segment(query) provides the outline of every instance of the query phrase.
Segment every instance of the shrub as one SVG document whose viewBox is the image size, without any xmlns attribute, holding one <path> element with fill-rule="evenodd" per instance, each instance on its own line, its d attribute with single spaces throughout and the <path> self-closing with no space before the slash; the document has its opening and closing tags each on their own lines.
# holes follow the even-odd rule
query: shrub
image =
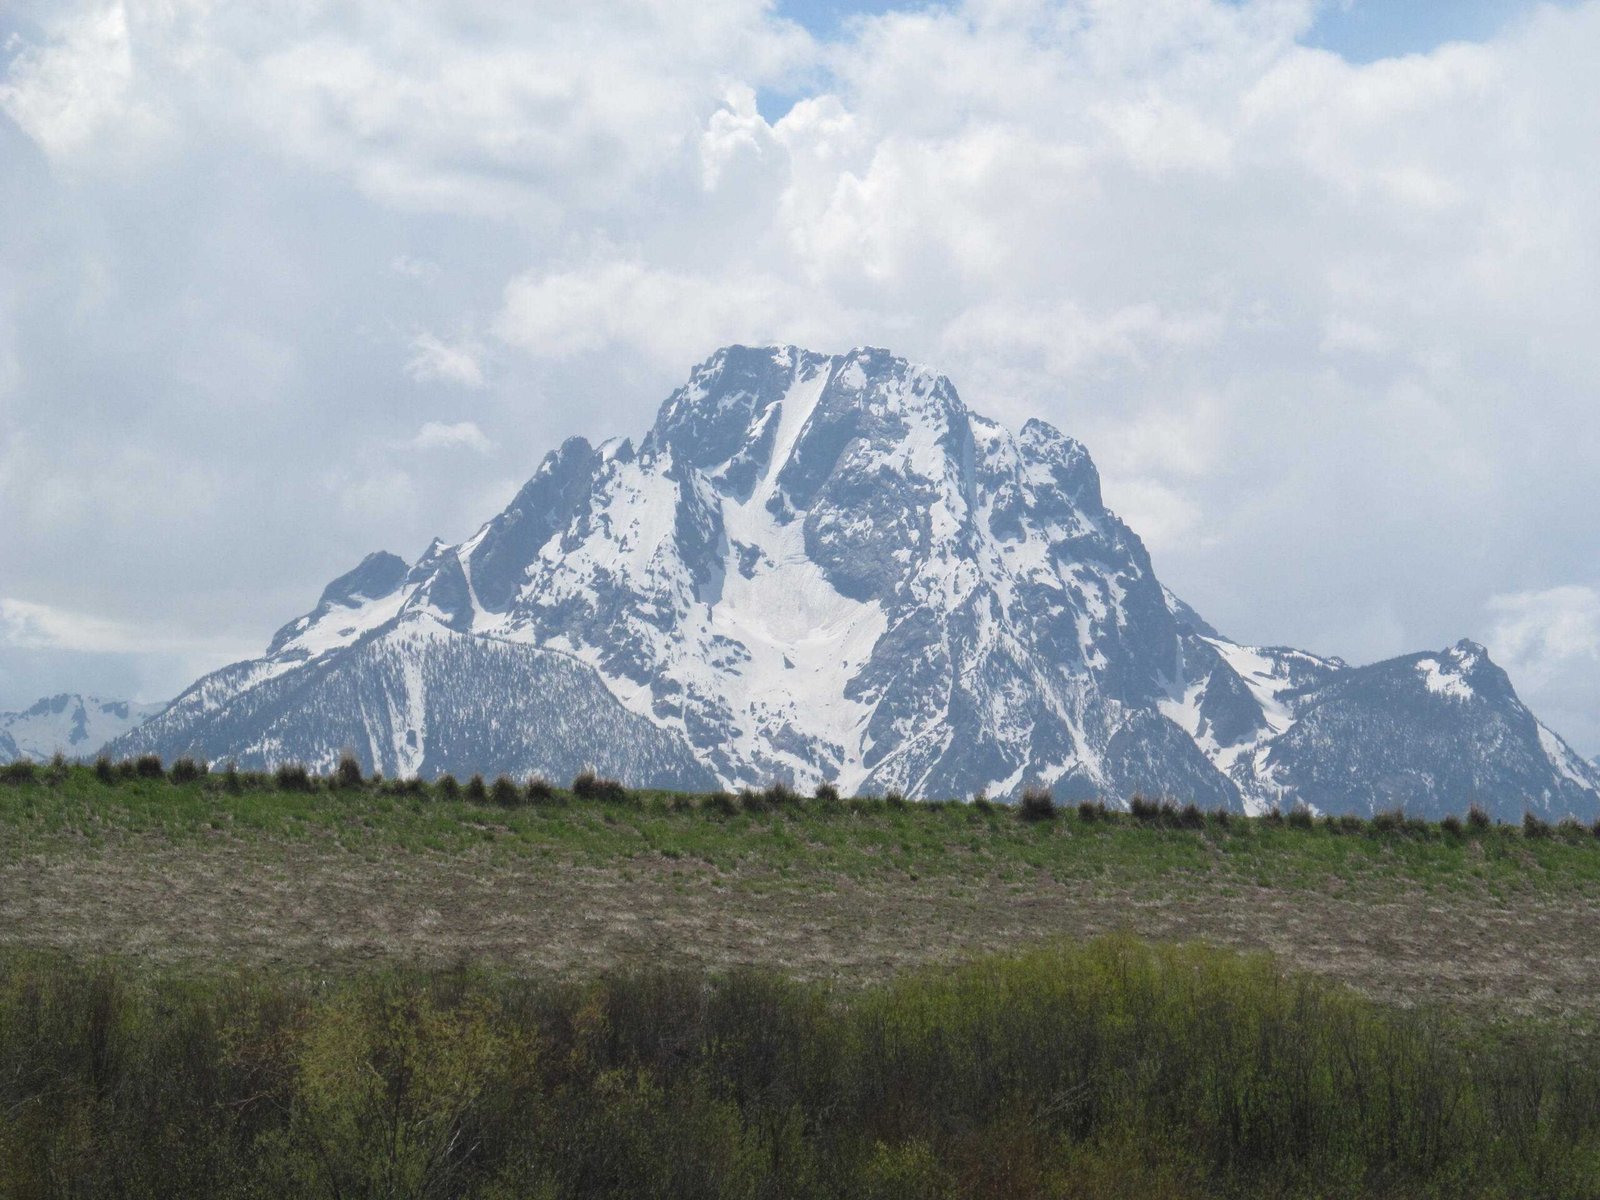
<svg viewBox="0 0 1600 1200">
<path fill-rule="evenodd" d="M 1522 824 L 1523 836 L 1529 838 L 1542 838 L 1550 836 L 1552 831 L 1550 825 L 1531 811 L 1524 812 Z"/>
<path fill-rule="evenodd" d="M 740 810 L 738 799 L 730 793 L 720 790 L 705 797 L 704 807 L 715 815 L 724 816 L 733 816 L 738 814 Z"/>
<path fill-rule="evenodd" d="M 1288 815 L 1287 820 L 1290 826 L 1298 829 L 1309 830 L 1314 827 L 1314 816 L 1311 809 L 1303 803 L 1297 803 Z"/>
<path fill-rule="evenodd" d="M 458 800 L 461 792 L 460 785 L 452 773 L 445 773 L 438 777 L 435 782 L 436 789 L 442 797 L 448 800 Z"/>
<path fill-rule="evenodd" d="M 1134 819 L 1144 822 L 1156 822 L 1160 817 L 1160 807 L 1156 802 L 1135 794 L 1129 802 L 1129 810 Z"/>
<path fill-rule="evenodd" d="M 1079 820 L 1085 823 L 1092 823 L 1106 818 L 1107 812 L 1105 804 L 1101 801 L 1086 800 L 1080 802 L 1077 809 Z"/>
<path fill-rule="evenodd" d="M 1440 821 L 1440 827 L 1442 832 L 1452 837 L 1458 837 L 1463 833 L 1464 829 L 1461 819 L 1453 814 L 1448 814 Z"/>
<path fill-rule="evenodd" d="M 1231 827 L 1233 816 L 1232 812 L 1225 808 L 1216 808 L 1210 815 L 1211 819 L 1220 827 L 1224 829 Z"/>
<path fill-rule="evenodd" d="M 152 754 L 146 754 L 138 757 L 135 761 L 134 766 L 136 774 L 141 778 L 152 779 L 158 779 L 164 776 L 163 764 L 159 756 Z"/>
<path fill-rule="evenodd" d="M 345 750 L 341 754 L 335 769 L 333 781 L 337 788 L 359 788 L 363 786 L 363 774 L 360 761 L 351 750 Z"/>
<path fill-rule="evenodd" d="M 523 799 L 523 794 L 514 781 L 508 775 L 500 774 L 494 781 L 490 789 L 490 797 L 494 803 L 502 807 L 509 808 L 517 805 Z"/>
<path fill-rule="evenodd" d="M 840 800 L 840 794 L 837 787 L 833 783 L 824 781 L 816 787 L 814 794 L 816 800 L 826 805 L 833 806 L 838 804 Z"/>
<path fill-rule="evenodd" d="M 905 795 L 898 789 L 890 789 L 883 797 L 885 804 L 891 809 L 903 809 L 907 807 L 908 801 Z"/>
<path fill-rule="evenodd" d="M 593 768 L 584 768 L 573 780 L 571 790 L 578 798 L 614 803 L 621 802 L 627 799 L 627 791 L 619 781 L 599 776 Z"/>
<path fill-rule="evenodd" d="M 170 779 L 177 784 L 185 784 L 197 781 L 205 773 L 202 767 L 193 757 L 183 756 L 176 760 L 172 765 L 170 772 Z"/>
<path fill-rule="evenodd" d="M 534 774 L 528 779 L 525 785 L 524 792 L 527 802 L 534 805 L 546 805 L 552 803 L 556 798 L 556 793 L 552 784 L 542 775 Z"/>
<path fill-rule="evenodd" d="M 767 807 L 775 810 L 781 808 L 799 805 L 800 797 L 785 781 L 776 780 L 763 791 L 762 795 Z"/>
<path fill-rule="evenodd" d="M 986 815 L 992 815 L 996 810 L 994 803 L 989 798 L 981 788 L 974 796 L 972 802 L 973 811 Z"/>
<path fill-rule="evenodd" d="M 242 789 L 242 780 L 235 761 L 229 760 L 225 766 L 222 776 L 223 787 L 230 793 L 239 793 Z"/>
<path fill-rule="evenodd" d="M 1467 824 L 1470 829 L 1476 832 L 1488 831 L 1492 824 L 1492 820 L 1488 812 L 1476 803 L 1469 805 L 1467 816 Z"/>
<path fill-rule="evenodd" d="M 296 762 L 279 764 L 274 775 L 275 783 L 280 790 L 288 791 L 309 792 L 314 789 L 314 782 L 307 769 L 303 764 Z"/>
<path fill-rule="evenodd" d="M 1205 821 L 1204 815 L 1197 805 L 1191 802 L 1185 805 L 1179 814 L 1178 822 L 1184 829 L 1198 829 L 1203 828 Z"/>
<path fill-rule="evenodd" d="M 1583 836 L 1587 831 L 1583 825 L 1574 817 L 1568 816 L 1559 821 L 1558 831 L 1564 838 L 1575 839 Z"/>
<path fill-rule="evenodd" d="M 1597 818 L 1590 827 L 1592 835 L 1597 838 L 1600 838 L 1600 818 Z"/>
<path fill-rule="evenodd" d="M 1018 815 L 1021 820 L 1030 823 L 1053 820 L 1057 814 L 1053 796 L 1048 790 L 1037 786 L 1031 786 L 1024 789 L 1018 804 Z"/>
<path fill-rule="evenodd" d="M 1401 832 L 1405 826 L 1405 816 L 1402 809 L 1394 809 L 1375 813 L 1371 821 L 1371 827 L 1375 832 L 1384 833 Z"/>
<path fill-rule="evenodd" d="M 96 758 L 94 766 L 95 774 L 100 781 L 108 785 L 116 784 L 117 778 L 115 767 L 111 759 L 103 754 Z"/>
<path fill-rule="evenodd" d="M 1359 834 L 1365 830 L 1366 822 L 1359 814 L 1341 814 L 1338 820 L 1340 831 L 1347 834 Z"/>
<path fill-rule="evenodd" d="M 36 768 L 34 763 L 27 759 L 20 759 L 0 767 L 0 779 L 7 783 L 16 784 L 33 783 L 36 779 Z"/>
<path fill-rule="evenodd" d="M 476 803 L 484 803 L 488 798 L 488 791 L 486 783 L 481 773 L 474 773 L 469 779 L 465 789 L 466 798 L 470 801 Z"/>
<path fill-rule="evenodd" d="M 1273 827 L 1282 827 L 1285 823 L 1285 816 L 1279 807 L 1276 804 L 1264 814 L 1263 819 L 1266 825 Z"/>
</svg>

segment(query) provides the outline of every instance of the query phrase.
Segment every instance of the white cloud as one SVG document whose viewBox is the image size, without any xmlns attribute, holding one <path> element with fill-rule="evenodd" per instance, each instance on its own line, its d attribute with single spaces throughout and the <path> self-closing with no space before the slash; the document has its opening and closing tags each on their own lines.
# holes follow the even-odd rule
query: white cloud
<svg viewBox="0 0 1600 1200">
<path fill-rule="evenodd" d="M 1088 442 L 1110 498 L 1152 542 L 1163 578 L 1221 627 L 1247 640 L 1298 642 L 1354 659 L 1450 641 L 1481 626 L 1490 597 L 1527 592 L 1594 560 L 1593 479 L 1600 475 L 1600 209 L 1592 201 L 1600 159 L 1600 2 L 1541 7 L 1495 40 L 1358 66 L 1299 44 L 1320 8 L 1316 0 L 975 0 L 859 18 L 819 45 L 760 0 L 622 4 L 235 5 L 131 2 L 42 5 L 0 65 L 0 207 L 21 231 L 0 247 L 0 553 L 10 591 L 96 603 L 108 578 L 133 625 L 181 602 L 198 630 L 218 613 L 270 630 L 367 549 L 463 535 L 484 517 L 482 479 L 506 495 L 564 435 L 636 432 L 690 363 L 729 341 L 886 346 L 946 370 L 972 405 L 1015 423 L 1037 414 Z M 413 380 L 472 389 L 473 420 L 426 435 L 427 396 L 395 385 L 395 345 Z M 407 473 L 384 459 L 413 438 L 472 450 L 472 470 Z M 1600 674 L 1551 669 L 1570 705 L 1600 709 Z M 1496 608 L 1523 678 L 1553 659 Z M 799 98 L 769 121 L 775 94 Z"/>
<path fill-rule="evenodd" d="M 523 275 L 509 282 L 494 330 L 506 343 L 547 359 L 569 359 L 623 346 L 658 365 L 682 367 L 719 345 L 730 343 L 805 342 L 827 334 L 842 324 L 825 303 L 808 312 L 807 300 L 781 279 L 753 274 L 735 278 L 653 269 L 637 260 L 606 258 L 589 265 L 550 273 Z"/>
<path fill-rule="evenodd" d="M 482 389 L 485 383 L 483 371 L 478 358 L 481 349 L 469 343 L 450 344 L 429 333 L 419 333 L 413 341 L 413 354 L 406 364 L 407 373 L 415 380 L 422 382 L 438 381 L 456 384 L 470 389 Z"/>
<path fill-rule="evenodd" d="M 145 654 L 163 651 L 216 658 L 244 657 L 244 650 L 236 640 L 196 634 L 192 630 L 142 626 L 106 617 L 12 597 L 0 597 L 0 644 L 26 650 L 54 650 L 114 654 Z"/>
<path fill-rule="evenodd" d="M 407 444 L 410 448 L 418 450 L 447 449 L 466 449 L 482 454 L 491 452 L 492 444 L 475 422 L 468 421 L 451 424 L 427 421 Z"/>
<path fill-rule="evenodd" d="M 49 43 L 35 46 L 7 43 L 13 55 L 0 86 L 0 108 L 54 157 L 69 160 L 95 151 L 119 161 L 140 143 L 159 134 L 159 124 L 146 98 L 135 90 L 135 68 L 127 8 L 119 2 L 72 13 L 59 22 Z"/>
<path fill-rule="evenodd" d="M 1490 615 L 1489 644 L 1530 707 L 1558 731 L 1592 750 L 1600 741 L 1600 708 L 1595 681 L 1600 675 L 1600 588 L 1577 584 L 1491 596 L 1486 607 Z"/>
</svg>

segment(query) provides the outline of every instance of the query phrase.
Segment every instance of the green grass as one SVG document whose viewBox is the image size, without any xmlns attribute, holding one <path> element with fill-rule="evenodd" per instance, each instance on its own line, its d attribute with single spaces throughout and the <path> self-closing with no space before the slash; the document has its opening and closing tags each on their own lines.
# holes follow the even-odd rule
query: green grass
<svg viewBox="0 0 1600 1200">
<path fill-rule="evenodd" d="M 1072 806 L 1059 808 L 1052 819 L 1027 821 L 1010 808 L 957 803 L 896 805 L 875 800 L 809 801 L 797 798 L 773 805 L 646 791 L 610 800 L 580 799 L 560 788 L 544 803 L 509 806 L 442 796 L 440 789 L 371 783 L 339 789 L 315 780 L 309 790 L 279 789 L 270 778 L 245 776 L 232 788 L 217 773 L 188 783 L 133 776 L 103 780 L 87 767 L 36 769 L 30 779 L 0 779 L 0 856 L 59 855 L 154 840 L 175 847 L 223 842 L 315 843 L 366 856 L 487 854 L 496 859 L 548 858 L 580 865 L 615 865 L 644 856 L 800 879 L 874 879 L 897 873 L 927 879 L 1033 872 L 1127 884 L 1154 877 L 1179 888 L 1185 878 L 1242 887 L 1321 889 L 1334 884 L 1370 889 L 1391 886 L 1496 894 L 1589 892 L 1600 883 L 1600 840 L 1585 829 L 1558 829 L 1531 836 L 1511 825 L 1453 831 L 1415 821 L 1386 830 L 1369 821 L 1358 831 L 1341 831 L 1335 823 L 1208 817 L 1196 828 L 1118 813 L 1085 821 Z"/>
<path fill-rule="evenodd" d="M 1442 1013 L 1388 1009 L 1325 982 L 1284 974 L 1268 959 L 1110 939 L 904 975 L 885 985 L 845 991 L 764 974 L 635 973 L 558 986 L 480 970 L 375 972 L 331 982 L 292 982 L 246 974 L 201 977 L 30 955 L 0 957 L 0 1195 L 436 1197 L 587 1196 L 1142 1198 L 1593 1197 L 1600 1175 L 1600 1061 L 1554 1030 L 1531 1025 L 1486 1034 Z"/>
</svg>

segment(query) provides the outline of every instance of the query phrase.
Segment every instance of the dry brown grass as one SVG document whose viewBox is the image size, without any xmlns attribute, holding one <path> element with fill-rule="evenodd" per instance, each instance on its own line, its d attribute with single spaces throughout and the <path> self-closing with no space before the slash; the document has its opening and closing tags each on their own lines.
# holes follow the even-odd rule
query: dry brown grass
<svg viewBox="0 0 1600 1200">
<path fill-rule="evenodd" d="M 1288 964 L 1351 983 L 1375 998 L 1404 1003 L 1443 1001 L 1548 1015 L 1600 1013 L 1600 896 L 1519 894 L 1497 898 L 1485 890 L 1442 893 L 1396 885 L 1373 891 L 1239 885 L 1227 876 L 1156 876 L 1131 887 L 1050 869 L 949 877 L 797 877 L 755 867 L 728 870 L 649 854 L 602 866 L 498 855 L 482 849 L 369 856 L 315 841 L 239 841 L 229 838 L 176 847 L 136 836 L 107 849 L 0 856 L 0 944 L 167 962 L 339 970 L 388 958 L 441 962 L 470 958 L 565 975 L 643 963 L 776 965 L 802 978 L 876 979 L 907 965 L 956 959 L 1059 937 L 1081 938 L 1108 932 L 1274 952 Z"/>
</svg>

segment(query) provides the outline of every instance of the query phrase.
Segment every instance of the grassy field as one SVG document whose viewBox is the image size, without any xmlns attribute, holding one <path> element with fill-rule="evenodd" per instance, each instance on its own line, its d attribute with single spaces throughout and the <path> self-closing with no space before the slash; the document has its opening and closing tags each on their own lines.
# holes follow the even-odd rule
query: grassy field
<svg viewBox="0 0 1600 1200">
<path fill-rule="evenodd" d="M 146 763 L 0 768 L 0 1196 L 659 1197 L 1061 1197 L 1070 1199 L 1600 1197 L 1600 835 L 1575 825 L 1244 818 L 1139 804 L 1136 811 L 808 797 L 629 792 L 610 784 L 411 783 L 218 773 Z"/>
<path fill-rule="evenodd" d="M 0 945 L 193 966 L 236 965 L 343 972 L 384 961 L 448 964 L 462 959 L 561 976 L 646 964 L 698 967 L 775 966 L 800 979 L 875 981 L 908 967 L 1018 949 L 1046 939 L 1112 933 L 1276 953 L 1287 965 L 1333 977 L 1383 1001 L 1447 1003 L 1585 1022 L 1600 1012 L 1600 841 L 1588 829 L 1246 819 L 1148 810 L 1144 819 L 1065 808 L 1032 822 L 1005 806 L 632 793 L 508 792 L 447 788 L 251 777 L 141 775 L 68 766 L 0 776 Z"/>
</svg>

